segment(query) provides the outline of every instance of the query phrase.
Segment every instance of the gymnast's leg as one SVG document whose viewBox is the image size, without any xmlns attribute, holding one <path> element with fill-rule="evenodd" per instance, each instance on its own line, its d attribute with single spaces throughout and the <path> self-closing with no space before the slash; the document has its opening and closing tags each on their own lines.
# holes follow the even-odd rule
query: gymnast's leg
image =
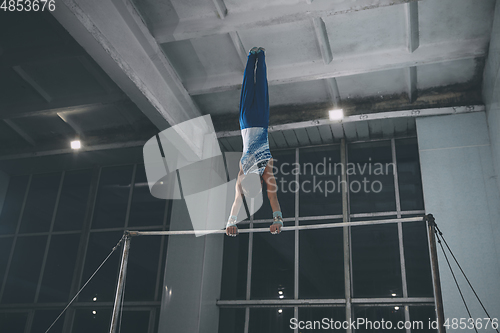
<svg viewBox="0 0 500 333">
<path fill-rule="evenodd" d="M 244 73 L 241 93 L 240 98 L 240 125 L 241 129 L 249 127 L 252 127 L 247 124 L 247 116 L 246 112 L 248 112 L 254 100 L 255 92 L 255 76 L 254 74 L 257 55 L 251 52 L 248 56 L 246 67 Z"/>
<path fill-rule="evenodd" d="M 265 55 L 263 50 L 257 53 L 256 77 L 255 92 L 255 97 L 257 105 L 258 112 L 262 113 L 260 118 L 262 123 L 260 125 L 263 127 L 267 128 L 269 124 L 269 97 L 267 75 L 267 69 L 265 61 Z"/>
</svg>

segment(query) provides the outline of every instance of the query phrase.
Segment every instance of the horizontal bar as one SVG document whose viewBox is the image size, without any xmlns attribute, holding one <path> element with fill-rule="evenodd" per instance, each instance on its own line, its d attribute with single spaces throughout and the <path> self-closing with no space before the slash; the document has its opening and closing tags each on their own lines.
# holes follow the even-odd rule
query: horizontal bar
<svg viewBox="0 0 500 333">
<path fill-rule="evenodd" d="M 222 307 L 270 307 L 293 306 L 323 306 L 327 305 L 338 306 L 342 306 L 346 304 L 346 299 L 274 299 L 272 300 L 217 300 L 215 305 Z M 405 305 L 411 304 L 420 305 L 432 305 L 434 301 L 434 298 L 406 297 L 408 298 L 401 297 L 395 298 L 352 298 L 351 300 L 353 304 L 370 306 Z"/>
<path fill-rule="evenodd" d="M 370 217 L 393 216 L 397 215 L 397 211 L 391 211 L 389 212 L 362 213 L 354 214 L 349 215 L 351 218 Z M 342 219 L 344 215 L 325 215 L 321 216 L 308 216 L 298 217 L 299 221 L 309 221 L 335 219 Z M 425 215 L 425 210 L 417 210 L 415 211 L 402 211 L 401 214 L 404 215 Z M 261 219 L 257 220 L 254 220 L 253 223 L 269 223 L 273 221 L 272 219 Z M 286 222 L 293 222 L 296 218 L 284 218 L 283 221 Z M 240 224 L 249 224 L 249 219 L 244 221 L 240 222 Z"/>
<path fill-rule="evenodd" d="M 280 231 L 303 230 L 318 229 L 337 228 L 347 226 L 355 226 L 370 225 L 403 222 L 415 222 L 422 221 L 424 217 L 412 217 L 410 218 L 391 219 L 383 220 L 364 221 L 354 222 L 349 222 L 333 223 L 321 224 L 298 226 L 282 227 Z M 221 234 L 225 233 L 225 229 L 219 230 L 200 230 L 196 231 L 192 230 L 170 231 L 129 231 L 130 236 L 152 236 L 175 235 L 190 235 L 202 233 L 205 234 Z M 239 229 L 239 233 L 262 232 L 269 232 L 269 228 L 252 228 L 248 229 Z"/>
</svg>

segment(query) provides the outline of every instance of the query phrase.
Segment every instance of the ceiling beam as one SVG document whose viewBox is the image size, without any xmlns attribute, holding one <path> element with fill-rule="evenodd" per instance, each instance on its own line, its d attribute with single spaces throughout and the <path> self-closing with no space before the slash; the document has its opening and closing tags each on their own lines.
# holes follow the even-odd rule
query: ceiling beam
<svg viewBox="0 0 500 333">
<path fill-rule="evenodd" d="M 365 121 L 379 119 L 386 119 L 408 117 L 416 117 L 442 115 L 456 114 L 472 112 L 485 112 L 485 105 L 472 105 L 470 106 L 448 107 L 441 108 L 419 109 L 398 111 L 384 112 L 351 116 L 345 118 L 340 122 L 335 122 L 328 119 L 319 119 L 273 126 L 269 126 L 269 132 L 273 132 L 312 127 L 324 125 L 330 125 L 333 131 L 340 129 L 340 133 L 334 133 L 335 137 L 339 137 L 343 135 L 342 126 L 343 123 Z M 34 157 L 56 155 L 74 153 L 75 151 L 69 148 L 64 149 L 46 150 L 41 149 L 35 152 L 17 154 L 0 156 L 0 161 Z M 141 140 L 118 143 L 114 143 L 84 146 L 77 152 L 81 153 L 89 151 L 98 151 L 102 150 L 126 148 L 143 146 L 147 140 Z M 242 135 L 239 129 L 234 131 L 221 131 L 216 133 L 218 138 L 232 137 Z"/>
<path fill-rule="evenodd" d="M 482 57 L 486 56 L 486 47 L 489 42 L 488 38 L 471 40 L 461 40 L 436 44 L 421 45 L 418 50 L 413 53 L 408 53 L 406 49 L 389 50 L 372 54 L 364 54 L 334 59 L 328 65 L 313 62 L 299 66 L 293 65 L 285 67 L 268 67 L 268 85 L 273 85 L 322 79 L 360 74 L 391 69 L 399 69 L 413 66 L 437 63 L 456 60 Z M 241 73 L 217 77 L 211 77 L 206 80 L 199 80 L 187 81 L 185 85 L 191 95 L 195 95 L 241 89 Z"/>
<path fill-rule="evenodd" d="M 450 107 L 406 110 L 383 112 L 365 114 L 349 116 L 344 118 L 340 121 L 333 121 L 324 118 L 300 122 L 291 123 L 272 126 L 269 127 L 269 132 L 282 131 L 294 129 L 299 129 L 324 125 L 339 125 L 347 123 L 383 119 L 387 119 L 411 117 L 420 117 L 427 116 L 446 115 L 485 111 L 485 105 L 472 105 L 470 106 Z M 237 136 L 241 135 L 241 131 L 237 130 L 232 131 L 223 131 L 217 132 L 217 137 L 220 138 Z"/>
<path fill-rule="evenodd" d="M 317 40 L 319 45 L 323 60 L 325 64 L 329 64 L 333 59 L 331 48 L 325 23 L 321 17 L 313 18 L 313 24 Z"/>
<path fill-rule="evenodd" d="M 37 145 L 36 144 L 34 140 L 27 133 L 11 120 L 7 119 L 2 120 L 14 131 L 33 147 Z"/>
<path fill-rule="evenodd" d="M 234 46 L 244 67 L 246 66 L 247 58 L 247 52 L 244 47 L 241 40 L 239 35 L 238 32 L 234 31 L 229 33 L 230 36 Z"/>
<path fill-rule="evenodd" d="M 116 91 L 116 87 L 108 77 L 98 68 L 91 61 L 88 56 L 79 56 L 78 59 L 87 72 L 89 72 L 104 90 L 108 93 L 112 93 Z"/>
<path fill-rule="evenodd" d="M 34 78 L 25 71 L 22 67 L 18 65 L 13 67 L 13 70 L 27 83 L 46 101 L 50 103 L 53 99 L 48 92 L 39 85 Z"/>
<path fill-rule="evenodd" d="M 159 43 L 165 43 L 169 42 L 203 37 L 211 35 L 228 33 L 232 31 L 246 30 L 257 27 L 261 27 L 312 19 L 316 17 L 323 17 L 377 8 L 406 3 L 419 0 L 344 0 L 340 2 L 328 0 L 317 0 L 312 3 L 300 2 L 292 5 L 272 6 L 268 6 L 250 11 L 230 13 L 222 20 L 216 17 L 204 18 L 197 17 L 192 19 L 181 21 L 175 26 L 169 26 L 169 22 L 163 22 L 164 26 L 159 25 L 152 28 L 153 34 Z"/>
<path fill-rule="evenodd" d="M 331 98 L 334 109 L 338 109 L 340 105 L 340 100 L 341 102 L 337 81 L 335 78 L 328 78 L 326 79 L 325 79 L 330 97 Z"/>
<path fill-rule="evenodd" d="M 0 53 L 0 69 L 10 68 L 11 67 L 34 63 L 53 62 L 85 55 L 84 49 L 77 45 L 69 45 L 59 45 L 35 47 L 28 47 L 12 50 L 5 50 L 3 54 Z"/>
<path fill-rule="evenodd" d="M 59 112 L 58 111 L 57 116 L 64 122 L 78 135 L 80 139 L 84 139 L 85 136 L 84 135 L 83 131 L 80 126 L 73 121 L 70 117 L 68 117 L 67 113 Z"/>
<path fill-rule="evenodd" d="M 57 149 L 47 150 L 39 150 L 35 152 L 24 153 L 8 155 L 0 156 L 0 161 L 20 159 L 25 158 L 46 156 L 76 153 L 80 154 L 86 152 L 99 151 L 103 150 L 118 149 L 135 147 L 139 147 L 144 145 L 147 140 L 142 141 L 133 141 L 118 143 L 114 143 L 95 145 L 89 146 L 83 145 L 80 149 L 76 151 L 70 148 Z"/>
<path fill-rule="evenodd" d="M 409 99 L 409 102 L 412 103 L 416 100 L 417 96 L 417 69 L 416 65 L 411 67 L 405 68 L 405 77 L 407 84 L 407 91 Z"/>
<path fill-rule="evenodd" d="M 162 130 L 185 121 L 201 116 L 201 113 L 185 89 L 175 70 L 151 34 L 131 1 L 127 0 L 61 0 L 57 11 L 51 12 L 58 20 L 101 67 L 130 98 L 158 129 Z M 178 133 L 190 146 L 196 155 L 201 154 L 200 143 L 192 143 L 188 133 Z"/>
<path fill-rule="evenodd" d="M 213 0 L 213 2 L 216 8 L 217 8 L 217 12 L 220 18 L 220 19 L 224 19 L 226 17 L 227 13 L 227 8 L 223 0 Z"/>
<path fill-rule="evenodd" d="M 420 42 L 419 41 L 419 32 L 418 9 L 418 2 L 413 2 L 409 3 L 405 3 L 405 7 L 406 27 L 407 45 L 408 50 L 410 53 L 415 51 L 419 46 Z"/>
<path fill-rule="evenodd" d="M 111 95 L 92 95 L 68 98 L 63 100 L 56 100 L 49 103 L 21 103 L 10 105 L 1 105 L 0 112 L 0 119 L 5 119 L 14 118 L 37 115 L 44 115 L 55 114 L 59 112 L 78 111 L 83 111 L 93 109 L 123 101 L 128 99 L 124 94 L 113 94 Z"/>
</svg>

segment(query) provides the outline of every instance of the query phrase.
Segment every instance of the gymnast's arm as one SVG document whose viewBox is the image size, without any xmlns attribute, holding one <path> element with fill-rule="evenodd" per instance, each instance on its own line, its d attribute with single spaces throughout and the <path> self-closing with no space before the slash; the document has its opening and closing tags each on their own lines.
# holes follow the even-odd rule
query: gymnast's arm
<svg viewBox="0 0 500 333">
<path fill-rule="evenodd" d="M 273 159 L 271 159 L 266 167 L 263 175 L 263 179 L 266 183 L 267 187 L 267 195 L 273 212 L 281 211 L 280 206 L 278 199 L 277 192 L 278 188 L 275 177 L 273 171 Z"/>
<path fill-rule="evenodd" d="M 243 201 L 242 197 L 241 180 L 241 176 L 243 172 L 240 165 L 240 169 L 236 183 L 236 189 L 235 198 L 232 206 L 228 224 L 231 223 L 236 224 L 236 219 L 235 217 L 237 216 L 240 209 Z M 230 236 L 235 236 L 238 234 L 238 230 L 236 226 L 227 226 L 226 229 L 226 234 Z"/>
<path fill-rule="evenodd" d="M 235 198 L 232 206 L 230 215 L 233 216 L 237 216 L 241 207 L 243 201 L 242 199 L 241 178 L 243 174 L 243 172 L 241 168 L 238 174 L 238 176 L 235 187 L 236 187 L 235 192 Z"/>
</svg>

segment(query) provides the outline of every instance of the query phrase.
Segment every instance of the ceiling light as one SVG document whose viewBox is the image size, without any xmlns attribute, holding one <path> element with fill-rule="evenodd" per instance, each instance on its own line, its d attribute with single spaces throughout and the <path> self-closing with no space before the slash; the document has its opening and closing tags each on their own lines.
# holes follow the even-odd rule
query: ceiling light
<svg viewBox="0 0 500 333">
<path fill-rule="evenodd" d="M 395 306 L 394 308 L 395 310 L 399 310 L 399 306 Z"/>
<path fill-rule="evenodd" d="M 281 295 L 283 294 L 283 291 L 281 290 L 277 292 Z"/>
<path fill-rule="evenodd" d="M 279 297 L 280 299 L 284 298 L 284 295 L 280 295 Z"/>
<path fill-rule="evenodd" d="M 97 301 L 97 297 L 94 297 L 93 300 L 94 302 Z"/>
<path fill-rule="evenodd" d="M 393 298 L 394 297 L 398 295 L 396 293 L 392 293 Z"/>
<path fill-rule="evenodd" d="M 76 141 L 71 141 L 71 148 L 76 150 L 81 148 L 81 144 L 80 140 L 74 140 Z"/>
<path fill-rule="evenodd" d="M 279 308 L 278 313 L 282 313 L 282 309 L 280 309 Z"/>
<path fill-rule="evenodd" d="M 96 315 L 97 312 L 95 310 L 91 312 L 93 313 L 91 314 Z"/>
<path fill-rule="evenodd" d="M 344 117 L 343 109 L 334 109 L 329 111 L 329 119 L 333 121 L 338 120 L 342 120 Z"/>
</svg>

